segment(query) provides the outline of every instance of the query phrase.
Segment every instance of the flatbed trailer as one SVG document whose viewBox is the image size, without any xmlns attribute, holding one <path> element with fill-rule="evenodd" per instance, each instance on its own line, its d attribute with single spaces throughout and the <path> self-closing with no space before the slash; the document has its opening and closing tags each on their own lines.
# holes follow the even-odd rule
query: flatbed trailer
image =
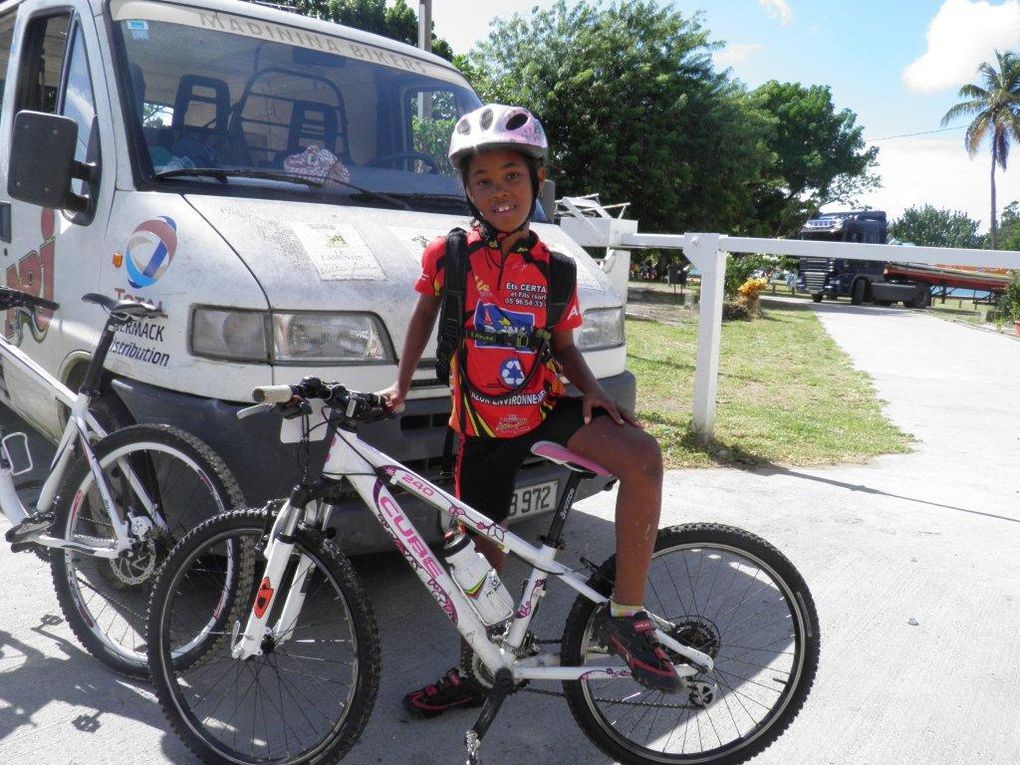
<svg viewBox="0 0 1020 765">
<path fill-rule="evenodd" d="M 852 304 L 873 303 L 884 307 L 900 301 L 905 307 L 924 308 L 930 305 L 933 297 L 946 298 L 954 289 L 988 293 L 990 301 L 1004 292 L 1013 276 L 1008 269 L 990 269 L 942 264 L 937 265 L 814 257 L 802 257 L 800 261 L 796 289 L 810 294 L 815 302 L 847 296 Z M 854 242 L 865 244 L 885 244 L 889 238 L 886 215 L 883 211 L 864 210 L 838 213 L 828 213 L 807 222 L 801 231 L 800 238 L 808 240 Z"/>
<path fill-rule="evenodd" d="M 989 293 L 989 298 L 992 302 L 1005 291 L 1012 278 L 1012 272 L 1007 269 L 985 269 L 974 267 L 939 264 L 934 266 L 926 264 L 910 263 L 888 263 L 883 274 L 888 278 L 928 284 L 933 297 L 940 294 L 943 299 L 956 289 Z"/>
</svg>

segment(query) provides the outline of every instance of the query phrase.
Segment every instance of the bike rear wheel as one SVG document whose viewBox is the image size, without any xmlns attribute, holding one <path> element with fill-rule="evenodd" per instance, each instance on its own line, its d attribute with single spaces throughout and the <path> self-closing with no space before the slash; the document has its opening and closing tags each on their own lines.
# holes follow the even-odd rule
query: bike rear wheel
<svg viewBox="0 0 1020 765">
<path fill-rule="evenodd" d="M 206 763 L 321 763 L 337 761 L 356 743 L 372 711 L 379 680 L 379 640 L 375 620 L 364 589 L 345 555 L 319 532 L 297 530 L 292 558 L 280 583 L 268 623 L 277 627 L 273 635 L 262 640 L 262 653 L 243 661 L 232 658 L 232 638 L 218 640 L 205 626 L 215 622 L 224 602 L 238 601 L 240 626 L 243 630 L 266 560 L 260 553 L 251 557 L 255 569 L 241 580 L 233 579 L 210 562 L 227 559 L 239 550 L 254 549 L 265 537 L 273 516 L 268 510 L 240 510 L 212 519 L 186 536 L 168 557 L 153 586 L 147 625 L 150 637 L 149 667 L 159 703 L 172 727 L 190 749 Z M 295 623 L 282 628 L 277 622 L 300 560 L 312 565 L 303 587 L 306 599 Z M 189 646 L 198 660 L 186 663 L 179 658 L 182 646 Z M 238 580 L 246 584 L 247 592 L 236 591 Z"/>
<path fill-rule="evenodd" d="M 59 606 L 76 637 L 91 654 L 115 671 L 134 677 L 144 677 L 147 673 L 145 615 L 153 575 L 175 542 L 205 519 L 243 505 L 243 496 L 235 479 L 220 458 L 197 438 L 170 426 L 137 425 L 115 432 L 92 447 L 117 509 L 123 518 L 130 514 L 148 521 L 150 517 L 128 477 L 127 466 L 145 489 L 167 529 L 154 524 L 144 540 L 122 556 L 111 560 L 76 551 L 53 549 L 50 553 L 51 568 Z M 100 496 L 95 476 L 84 459 L 78 461 L 65 479 L 55 509 L 54 533 L 64 538 L 96 546 L 114 542 L 116 537 Z"/>
<path fill-rule="evenodd" d="M 696 763 L 731 765 L 744 761 L 765 749 L 787 728 L 802 707 L 814 679 L 819 657 L 819 632 L 814 604 L 804 581 L 786 557 L 762 539 L 740 529 L 711 524 L 672 527 L 659 532 L 646 585 L 645 603 L 649 611 L 673 623 L 672 637 L 711 656 L 715 664 L 713 670 L 688 679 L 714 689 L 714 699 L 708 703 L 692 687 L 673 695 L 651 690 L 630 679 L 599 679 L 565 682 L 564 688 L 572 713 L 587 736 L 607 754 L 629 765 Z M 622 664 L 593 634 L 599 606 L 581 595 L 573 606 L 563 633 L 563 665 Z M 615 576 L 615 556 L 607 560 L 588 583 L 608 596 Z"/>
</svg>

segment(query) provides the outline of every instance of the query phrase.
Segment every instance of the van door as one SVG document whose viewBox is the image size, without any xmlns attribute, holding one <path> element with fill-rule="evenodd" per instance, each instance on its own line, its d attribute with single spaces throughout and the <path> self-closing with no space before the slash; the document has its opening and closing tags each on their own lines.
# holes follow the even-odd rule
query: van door
<svg viewBox="0 0 1020 765">
<path fill-rule="evenodd" d="M 75 120 L 79 129 L 75 160 L 96 165 L 92 181 L 73 180 L 72 191 L 90 200 L 84 212 L 51 210 L 13 200 L 7 194 L 7 162 L 0 171 L 0 204 L 10 212 L 10 242 L 4 246 L 3 280 L 8 286 L 58 301 L 62 305 L 55 315 L 39 311 L 33 316 L 10 311 L 5 322 L 5 335 L 52 374 L 65 381 L 74 363 L 83 363 L 96 340 L 103 320 L 96 306 L 81 303 L 82 294 L 98 290 L 101 257 L 111 257 L 102 247 L 113 189 L 113 162 L 105 173 L 103 157 L 114 157 L 110 103 L 99 56 L 100 52 L 94 20 L 83 3 L 78 9 L 62 4 L 33 3 L 13 42 L 0 131 L 10 137 L 14 114 L 24 109 L 65 115 Z M 50 436 L 59 436 L 59 408 L 45 390 L 7 368 L 6 383 L 16 411 Z"/>
</svg>

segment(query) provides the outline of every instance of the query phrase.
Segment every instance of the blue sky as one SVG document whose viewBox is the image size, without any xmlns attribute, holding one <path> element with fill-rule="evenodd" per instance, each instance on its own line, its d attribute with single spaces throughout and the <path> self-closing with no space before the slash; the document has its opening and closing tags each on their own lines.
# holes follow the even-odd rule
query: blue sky
<svg viewBox="0 0 1020 765">
<path fill-rule="evenodd" d="M 963 128 L 941 132 L 940 119 L 956 101 L 960 85 L 977 81 L 975 71 L 980 62 L 994 60 L 994 49 L 1020 50 L 1020 0 L 712 0 L 675 0 L 666 4 L 686 14 L 700 14 L 713 39 L 726 44 L 716 55 L 716 63 L 752 88 L 770 79 L 830 86 L 837 107 L 854 110 L 866 138 L 878 146 L 883 187 L 861 201 L 897 217 L 908 206 L 926 204 L 962 211 L 981 221 L 982 231 L 988 227 L 990 154 L 986 147 L 971 160 L 963 147 Z M 552 0 L 502 0 L 498 3 L 469 0 L 432 0 L 436 33 L 450 42 L 456 52 L 466 51 L 476 42 L 487 37 L 490 19 L 552 6 Z M 997 173 L 998 208 L 1020 197 L 1020 147 L 1013 148 L 1009 170 Z"/>
</svg>

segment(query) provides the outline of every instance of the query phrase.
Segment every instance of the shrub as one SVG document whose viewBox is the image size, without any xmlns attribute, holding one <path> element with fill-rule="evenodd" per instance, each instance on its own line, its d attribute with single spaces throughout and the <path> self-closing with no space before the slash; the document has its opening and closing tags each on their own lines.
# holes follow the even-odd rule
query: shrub
<svg viewBox="0 0 1020 765">
<path fill-rule="evenodd" d="M 999 304 L 999 308 L 1011 318 L 1015 322 L 1020 322 L 1020 272 L 1015 272 L 1011 282 L 1000 299 Z"/>
<path fill-rule="evenodd" d="M 748 279 L 738 287 L 737 292 L 739 296 L 751 301 L 757 298 L 759 294 L 767 288 L 768 284 L 768 280 L 764 277 L 757 277 Z"/>
</svg>

